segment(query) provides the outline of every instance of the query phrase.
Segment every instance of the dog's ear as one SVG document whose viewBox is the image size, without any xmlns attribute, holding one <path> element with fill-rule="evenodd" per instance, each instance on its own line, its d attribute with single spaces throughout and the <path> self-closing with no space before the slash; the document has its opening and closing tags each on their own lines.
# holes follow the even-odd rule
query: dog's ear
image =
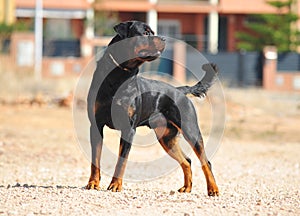
<svg viewBox="0 0 300 216">
<path fill-rule="evenodd" d="M 152 35 L 155 35 L 155 32 L 150 28 L 151 27 L 147 25 L 147 30 L 151 32 Z"/>
<path fill-rule="evenodd" d="M 123 38 L 126 38 L 128 34 L 129 27 L 134 23 L 130 21 L 126 21 L 128 22 L 123 22 L 118 24 L 114 26 L 114 30 Z"/>
</svg>

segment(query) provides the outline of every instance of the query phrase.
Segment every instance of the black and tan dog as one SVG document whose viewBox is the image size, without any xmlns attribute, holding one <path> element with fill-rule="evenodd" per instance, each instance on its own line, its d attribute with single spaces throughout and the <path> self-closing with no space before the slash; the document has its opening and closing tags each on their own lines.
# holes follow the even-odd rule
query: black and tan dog
<svg viewBox="0 0 300 216">
<path fill-rule="evenodd" d="M 158 36 L 154 36 L 154 32 L 144 23 L 137 21 L 128 21 L 117 25 L 113 28 L 118 33 L 111 41 L 102 58 L 98 61 L 96 70 L 94 74 L 88 97 L 88 113 L 91 124 L 90 131 L 90 135 L 92 151 L 91 174 L 86 189 L 99 189 L 100 177 L 100 160 L 103 142 L 103 128 L 105 125 L 113 129 L 121 130 L 121 136 L 118 161 L 116 166 L 114 176 L 107 190 L 121 191 L 122 187 L 122 180 L 127 160 L 136 128 L 140 126 L 148 126 L 154 130 L 160 143 L 166 152 L 173 158 L 179 162 L 184 173 L 184 185 L 178 192 L 190 192 L 192 188 L 192 182 L 191 161 L 182 151 L 176 141 L 176 136 L 180 132 L 191 146 L 202 164 L 202 168 L 206 178 L 208 193 L 209 196 L 215 196 L 219 194 L 218 188 L 211 170 L 211 166 L 205 154 L 203 140 L 198 125 L 196 113 L 192 103 L 186 95 L 191 94 L 199 97 L 204 95 L 213 82 L 217 70 L 215 65 L 211 64 L 207 64 L 202 67 L 207 72 L 202 81 L 191 87 L 185 86 L 176 88 L 166 83 L 137 76 L 139 71 L 138 67 L 146 61 L 152 61 L 159 57 L 165 46 L 165 42 L 164 38 Z"/>
</svg>

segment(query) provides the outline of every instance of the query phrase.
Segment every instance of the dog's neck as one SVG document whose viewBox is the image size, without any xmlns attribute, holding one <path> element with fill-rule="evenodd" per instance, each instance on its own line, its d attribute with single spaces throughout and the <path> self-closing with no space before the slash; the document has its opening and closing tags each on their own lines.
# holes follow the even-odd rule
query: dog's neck
<svg viewBox="0 0 300 216">
<path fill-rule="evenodd" d="M 120 68 L 120 69 L 128 72 L 132 72 L 132 70 L 128 68 L 124 67 L 121 66 L 116 60 L 111 53 L 108 53 L 109 56 L 112 61 L 115 65 L 116 67 Z"/>
</svg>

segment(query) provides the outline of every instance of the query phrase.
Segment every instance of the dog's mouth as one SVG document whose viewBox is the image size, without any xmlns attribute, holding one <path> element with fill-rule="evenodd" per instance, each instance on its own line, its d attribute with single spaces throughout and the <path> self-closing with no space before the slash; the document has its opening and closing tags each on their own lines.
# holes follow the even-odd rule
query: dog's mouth
<svg viewBox="0 0 300 216">
<path fill-rule="evenodd" d="M 149 50 L 143 49 L 139 51 L 137 55 L 140 58 L 144 60 L 151 61 L 149 60 L 153 60 L 157 58 L 161 55 L 161 51 L 157 50 Z"/>
<path fill-rule="evenodd" d="M 146 37 L 142 36 L 144 37 L 137 37 L 137 45 L 134 52 L 136 57 L 141 60 L 144 61 L 152 61 L 158 58 L 162 53 L 162 52 L 165 48 L 165 39 L 157 36 Z"/>
</svg>

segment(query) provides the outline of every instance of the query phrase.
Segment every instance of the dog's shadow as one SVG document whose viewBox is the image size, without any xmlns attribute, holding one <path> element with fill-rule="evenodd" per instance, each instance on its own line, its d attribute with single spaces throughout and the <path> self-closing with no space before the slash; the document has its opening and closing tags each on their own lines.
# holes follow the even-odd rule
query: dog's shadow
<svg viewBox="0 0 300 216">
<path fill-rule="evenodd" d="M 30 185 L 25 183 L 25 184 L 16 183 L 15 185 L 7 184 L 9 185 L 0 185 L 0 190 L 3 189 L 8 189 L 6 190 L 13 189 L 41 189 L 58 190 L 66 190 L 64 189 L 73 190 L 80 190 L 89 192 L 92 191 L 110 192 L 111 191 L 104 188 L 100 188 L 99 190 L 88 190 L 87 191 L 86 186 L 75 186 L 57 185 Z"/>
<path fill-rule="evenodd" d="M 83 189 L 86 187 L 69 186 L 58 185 L 54 186 L 48 185 L 50 186 L 44 185 L 35 185 L 23 184 L 23 185 L 19 183 L 14 184 L 16 185 L 11 185 L 9 184 L 5 186 L 6 185 L 0 185 L 0 188 L 7 188 L 5 189 L 14 188 L 31 188 L 35 189 L 35 188 L 52 189 Z"/>
</svg>

